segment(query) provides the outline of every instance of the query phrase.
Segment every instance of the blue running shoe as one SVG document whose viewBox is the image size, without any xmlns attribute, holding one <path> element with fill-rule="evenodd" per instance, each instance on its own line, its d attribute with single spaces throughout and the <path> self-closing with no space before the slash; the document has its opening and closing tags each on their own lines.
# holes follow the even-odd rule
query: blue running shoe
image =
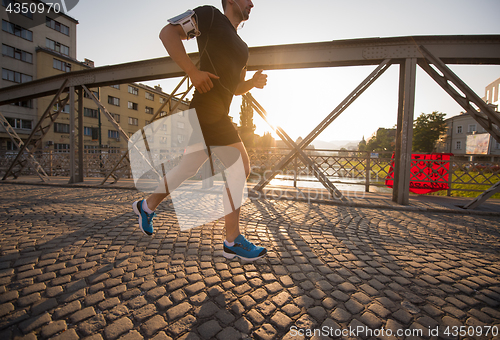
<svg viewBox="0 0 500 340">
<path fill-rule="evenodd" d="M 142 201 L 137 201 L 133 203 L 133 208 L 134 212 L 138 215 L 139 219 L 138 218 L 140 229 L 142 230 L 144 234 L 151 236 L 153 233 L 153 219 L 156 215 L 155 211 L 154 213 L 149 214 L 142 209 L 142 205 L 144 200 L 140 200 Z"/>
<path fill-rule="evenodd" d="M 223 250 L 223 256 L 229 259 L 233 259 L 235 257 L 248 261 L 253 261 L 259 259 L 267 254 L 267 250 L 263 247 L 257 246 L 247 240 L 244 236 L 240 234 L 234 241 L 234 246 L 230 247 L 224 243 Z"/>
</svg>

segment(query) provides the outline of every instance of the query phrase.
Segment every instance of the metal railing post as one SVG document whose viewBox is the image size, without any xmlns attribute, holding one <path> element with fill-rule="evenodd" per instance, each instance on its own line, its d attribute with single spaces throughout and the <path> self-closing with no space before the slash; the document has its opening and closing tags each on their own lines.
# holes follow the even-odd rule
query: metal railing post
<svg viewBox="0 0 500 340">
<path fill-rule="evenodd" d="M 366 164 L 366 176 L 365 174 L 366 179 L 365 186 L 365 192 L 369 192 L 370 184 L 371 165 L 371 160 L 370 156 L 371 156 L 369 151 L 367 151 Z"/>
</svg>

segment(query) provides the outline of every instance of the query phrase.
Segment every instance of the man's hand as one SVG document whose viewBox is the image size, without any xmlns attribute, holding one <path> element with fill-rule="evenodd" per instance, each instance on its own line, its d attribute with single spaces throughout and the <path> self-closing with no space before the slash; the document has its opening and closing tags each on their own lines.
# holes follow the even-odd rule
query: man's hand
<svg viewBox="0 0 500 340">
<path fill-rule="evenodd" d="M 262 90 L 267 83 L 267 75 L 262 73 L 264 71 L 262 70 L 263 69 L 259 70 L 254 74 L 252 78 L 253 86 Z"/>
<path fill-rule="evenodd" d="M 209 91 L 214 87 L 213 83 L 211 79 L 219 79 L 219 77 L 209 72 L 203 71 L 196 69 L 188 75 L 192 82 L 198 92 L 203 93 L 205 93 Z"/>
</svg>

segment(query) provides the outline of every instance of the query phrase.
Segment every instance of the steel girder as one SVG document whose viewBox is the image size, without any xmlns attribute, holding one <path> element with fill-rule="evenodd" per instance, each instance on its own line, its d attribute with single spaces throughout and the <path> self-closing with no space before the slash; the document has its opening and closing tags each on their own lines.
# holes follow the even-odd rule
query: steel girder
<svg viewBox="0 0 500 340">
<path fill-rule="evenodd" d="M 65 99 L 61 100 L 60 97 L 67 87 L 68 81 L 66 78 L 59 89 L 35 127 L 25 143 L 23 144 L 15 158 L 8 168 L 2 180 L 6 179 L 11 175 L 17 178 L 18 176 L 27 164 L 27 163 L 23 158 L 24 152 L 27 152 L 29 158 L 33 155 L 34 151 L 40 146 L 43 138 L 47 133 L 69 100 L 69 94 Z M 59 105 L 57 112 L 52 112 L 56 101 Z"/>
<path fill-rule="evenodd" d="M 189 78 L 186 74 L 182 79 L 173 91 L 168 98 L 152 117 L 151 122 L 155 121 L 161 117 L 160 115 L 162 111 L 167 104 L 170 104 L 170 115 L 179 106 L 181 102 L 187 95 L 191 91 L 194 86 L 190 82 Z M 122 157 L 113 168 L 105 177 L 101 184 L 101 185 L 105 184 L 110 177 L 113 177 L 117 182 L 117 177 L 114 176 L 115 171 L 124 168 L 119 166 L 126 159 L 130 165 L 130 161 L 128 158 L 128 154 L 124 154 Z M 178 92 L 182 86 L 187 80 L 187 89 L 183 92 Z M 177 101 L 172 107 L 172 99 L 177 99 Z M 131 145 L 131 146 L 135 147 L 135 144 Z M 177 96 L 181 96 L 178 99 Z M 142 132 L 144 135 L 144 130 Z"/>
<path fill-rule="evenodd" d="M 391 59 L 386 59 L 354 90 L 308 135 L 301 142 L 298 146 L 292 141 L 292 143 L 288 142 L 292 149 L 289 154 L 282 158 L 278 164 L 274 167 L 269 175 L 261 180 L 255 187 L 254 190 L 261 191 L 264 187 L 270 183 L 272 179 L 298 155 L 303 161 L 305 156 L 301 153 L 306 147 L 312 143 L 314 139 L 318 136 L 343 112 L 372 84 L 391 66 Z M 331 188 L 333 184 L 327 182 L 323 183 L 330 191 L 335 191 Z M 254 100 L 251 96 L 247 96 L 253 107 L 255 108 Z M 261 112 L 258 110 L 256 111 L 262 116 Z M 333 197 L 337 196 L 340 197 L 337 193 Z M 281 138 L 286 142 L 288 140 Z M 285 139 L 287 137 L 285 133 Z"/>
<path fill-rule="evenodd" d="M 12 141 L 16 146 L 19 151 L 23 146 L 25 144 L 0 111 L 0 123 L 4 128 L 7 133 L 10 137 Z M 47 174 L 43 168 L 36 160 L 31 150 L 27 147 L 28 154 L 25 160 L 20 160 L 21 165 L 26 161 L 30 163 L 36 171 L 41 180 L 45 182 L 49 180 L 49 178 Z"/>
<path fill-rule="evenodd" d="M 343 194 L 335 187 L 323 172 L 304 152 L 288 135 L 283 129 L 278 126 L 273 126 L 270 122 L 268 118 L 267 113 L 264 109 L 253 97 L 250 93 L 246 93 L 244 97 L 258 113 L 278 135 L 293 151 L 304 163 L 312 168 L 314 174 L 317 178 L 328 190 L 333 198 L 339 199 L 341 201 L 347 201 Z M 276 177 L 276 168 L 274 171 L 272 177 Z M 283 167 L 277 169 L 278 172 Z"/>
<path fill-rule="evenodd" d="M 326 42 L 258 47 L 250 48 L 250 55 L 248 63 L 248 70 L 267 69 L 265 70 L 323 67 L 372 65 L 378 65 L 386 59 L 393 59 L 422 58 L 417 46 L 424 45 L 434 55 L 445 63 L 462 64 L 493 64 L 500 65 L 500 35 L 473 35 L 469 36 L 412 36 L 406 37 L 355 39 Z M 0 89 L 0 105 L 55 94 L 63 80 L 69 77 L 70 81 L 68 86 L 77 86 L 97 87 L 118 84 L 168 78 L 181 77 L 184 73 L 171 58 L 167 57 L 115 65 L 99 67 L 86 70 L 72 72 Z M 198 54 L 194 53 L 189 55 L 195 62 L 199 59 Z"/>
<path fill-rule="evenodd" d="M 456 100 L 469 112 L 473 109 L 472 116 L 488 131 L 498 140 L 498 119 L 486 105 L 484 111 L 482 101 L 454 74 L 449 74 L 445 63 L 466 64 L 493 64 L 500 65 L 500 35 L 482 35 L 480 36 L 433 36 L 359 39 L 318 43 L 259 47 L 251 48 L 248 69 L 285 69 L 341 66 L 380 65 L 374 72 L 382 72 L 393 63 L 401 64 L 400 87 L 400 103 L 398 113 L 398 145 L 400 152 L 395 165 L 396 169 L 395 180 L 401 174 L 401 178 L 395 181 L 397 192 L 393 199 L 401 204 L 407 204 L 406 197 L 398 194 L 407 191 L 409 174 L 406 164 L 412 139 L 410 121 L 413 117 L 415 68 L 416 62 L 428 73 Z M 57 93 L 61 82 L 72 88 L 86 85 L 92 87 L 181 76 L 183 72 L 169 57 L 96 68 L 64 74 L 6 88 L 0 89 L 0 105 Z M 363 90 L 357 94 L 357 89 L 298 146 L 293 143 L 289 143 L 294 150 L 285 158 L 288 162 L 298 155 L 302 158 L 302 149 L 312 142 L 322 130 L 321 126 L 327 126 L 380 75 L 359 85 Z M 465 94 L 465 97 L 452 88 L 450 81 Z M 255 187 L 261 189 L 268 183 L 260 183 Z M 198 60 L 198 54 L 191 54 L 192 60 Z M 430 64 L 439 69 L 443 76 L 436 72 Z M 478 113 L 471 104 L 475 104 L 482 112 Z M 282 130 L 285 142 L 289 142 L 286 134 Z M 114 173 L 114 168 L 103 183 Z"/>
</svg>

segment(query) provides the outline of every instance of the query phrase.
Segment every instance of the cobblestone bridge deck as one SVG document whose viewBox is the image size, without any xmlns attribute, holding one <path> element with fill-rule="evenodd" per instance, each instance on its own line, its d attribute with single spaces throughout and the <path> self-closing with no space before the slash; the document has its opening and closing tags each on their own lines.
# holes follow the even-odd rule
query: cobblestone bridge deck
<svg viewBox="0 0 500 340">
<path fill-rule="evenodd" d="M 248 238 L 268 248 L 269 256 L 250 264 L 222 258 L 223 219 L 185 232 L 180 232 L 171 203 L 167 200 L 160 206 L 153 237 L 142 235 L 130 203 L 143 196 L 136 191 L 108 189 L 1 184 L 0 192 L 0 339 L 146 339 L 309 339 L 307 330 L 316 330 L 316 338 L 376 338 L 371 334 L 347 332 L 349 328 L 369 332 L 384 329 L 379 338 L 395 339 L 412 338 L 398 335 L 398 331 L 424 338 L 439 338 L 428 331 L 438 328 L 440 337 L 453 338 L 452 326 L 465 326 L 472 338 L 489 329 L 488 339 L 500 339 L 486 326 L 500 325 L 500 226 L 498 214 L 473 215 L 442 211 L 414 211 L 277 200 L 249 199 L 242 209 L 241 230 Z"/>
</svg>

